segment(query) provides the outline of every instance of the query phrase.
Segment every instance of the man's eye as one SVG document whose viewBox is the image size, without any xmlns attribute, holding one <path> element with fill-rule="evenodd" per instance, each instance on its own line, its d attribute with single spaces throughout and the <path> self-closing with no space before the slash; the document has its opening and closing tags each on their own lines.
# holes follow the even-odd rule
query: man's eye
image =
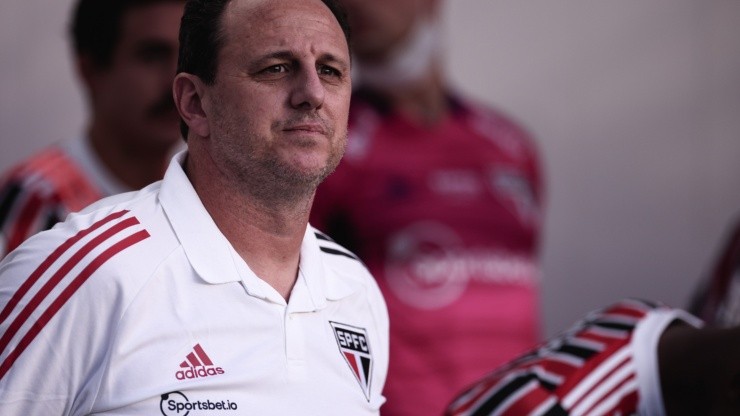
<svg viewBox="0 0 740 416">
<path fill-rule="evenodd" d="M 268 73 L 282 73 L 287 72 L 287 68 L 284 64 L 281 64 L 277 65 L 273 65 L 268 67 L 263 70 L 263 72 Z"/>
<path fill-rule="evenodd" d="M 322 75 L 326 76 L 339 77 L 341 76 L 341 72 L 334 68 L 329 66 L 320 66 L 318 70 L 319 74 Z"/>
</svg>

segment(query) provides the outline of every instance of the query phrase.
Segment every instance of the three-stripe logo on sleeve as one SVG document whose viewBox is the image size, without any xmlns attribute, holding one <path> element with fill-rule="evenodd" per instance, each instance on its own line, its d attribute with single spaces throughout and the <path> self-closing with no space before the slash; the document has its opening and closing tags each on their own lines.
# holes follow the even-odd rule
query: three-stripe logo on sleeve
<svg viewBox="0 0 740 416">
<path fill-rule="evenodd" d="M 148 238 L 149 234 L 134 216 L 124 210 L 109 215 L 71 237 L 54 250 L 49 256 L 44 259 L 19 288 L 0 312 L 0 323 L 5 329 L 0 338 L 0 380 L 8 371 L 44 328 L 99 268 L 116 255 L 130 247 Z"/>
</svg>

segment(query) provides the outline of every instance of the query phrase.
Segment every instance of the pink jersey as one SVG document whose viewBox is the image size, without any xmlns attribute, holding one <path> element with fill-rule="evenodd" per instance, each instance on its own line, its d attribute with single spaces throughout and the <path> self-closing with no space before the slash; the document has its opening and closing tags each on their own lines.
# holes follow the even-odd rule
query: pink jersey
<svg viewBox="0 0 740 416">
<path fill-rule="evenodd" d="M 382 408 L 385 415 L 439 415 L 454 394 L 487 372 L 539 342 L 538 247 L 542 202 L 537 157 L 532 141 L 520 127 L 497 112 L 451 98 L 452 112 L 447 119 L 431 128 L 420 126 L 392 111 L 370 94 L 356 94 L 351 106 L 349 143 L 346 155 L 337 170 L 319 187 L 310 222 L 356 252 L 376 278 L 387 302 L 391 319 L 390 368 L 385 394 L 389 402 Z"/>
<path fill-rule="evenodd" d="M 569 330 L 486 376 L 470 387 L 454 400 L 445 413 L 449 416 L 479 416 L 490 415 L 513 416 L 525 415 L 560 416 L 575 415 L 608 416 L 644 414 L 660 416 L 665 414 L 660 384 L 657 355 L 658 342 L 664 330 L 674 321 L 680 320 L 694 326 L 701 326 L 700 321 L 682 311 L 637 300 L 625 300 L 592 313 Z"/>
</svg>

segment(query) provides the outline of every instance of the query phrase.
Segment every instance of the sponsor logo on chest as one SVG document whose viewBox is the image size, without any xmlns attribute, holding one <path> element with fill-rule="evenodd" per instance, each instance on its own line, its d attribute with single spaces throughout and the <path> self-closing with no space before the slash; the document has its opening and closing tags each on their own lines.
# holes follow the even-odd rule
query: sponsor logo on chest
<svg viewBox="0 0 740 416">
<path fill-rule="evenodd" d="M 186 355 L 185 360 L 180 363 L 180 370 L 176 371 L 175 376 L 177 380 L 186 380 L 206 377 L 219 375 L 225 373 L 224 369 L 214 365 L 211 359 L 201 346 L 200 344 L 196 344 L 193 348 L 191 352 Z"/>
<path fill-rule="evenodd" d="M 482 195 L 485 190 L 483 179 L 473 169 L 440 169 L 435 171 L 430 172 L 428 183 L 430 190 L 437 194 L 449 197 L 474 197 Z"/>
<path fill-rule="evenodd" d="M 160 410 L 163 416 L 187 416 L 193 414 L 210 415 L 222 412 L 230 412 L 231 413 L 239 410 L 236 402 L 226 399 L 202 399 L 196 400 L 190 399 L 182 392 L 178 391 L 174 391 L 161 395 L 160 400 Z"/>
</svg>

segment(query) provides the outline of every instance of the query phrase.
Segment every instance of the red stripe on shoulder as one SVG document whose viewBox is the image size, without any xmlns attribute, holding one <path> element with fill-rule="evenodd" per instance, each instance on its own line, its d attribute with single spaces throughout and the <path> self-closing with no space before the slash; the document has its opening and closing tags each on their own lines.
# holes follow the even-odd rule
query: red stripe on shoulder
<svg viewBox="0 0 740 416">
<path fill-rule="evenodd" d="M 616 377 L 617 373 L 627 366 L 631 363 L 631 357 L 626 357 L 609 371 L 605 373 L 599 378 L 595 380 L 590 380 L 591 384 L 586 386 L 588 387 L 571 406 L 572 410 L 581 404 L 581 403 L 598 389 L 607 383 L 611 382 L 612 378 Z M 589 369 L 579 373 L 578 378 L 574 377 L 569 385 L 558 389 L 557 394 L 562 397 L 564 397 L 577 386 L 580 386 L 591 373 L 593 369 Z M 605 396 L 601 396 L 596 403 L 590 407 L 593 408 L 604 399 Z"/>
<path fill-rule="evenodd" d="M 9 326 L 6 331 L 0 339 L 0 351 L 4 351 L 7 347 L 10 341 L 44 300 L 81 260 L 97 247 L 107 240 L 124 230 L 139 223 L 136 218 L 132 217 L 120 222 L 91 240 L 69 258 L 51 277 L 33 297 Z"/>
<path fill-rule="evenodd" d="M 621 380 L 613 387 L 595 402 L 584 414 L 600 414 L 617 415 L 623 414 L 628 415 L 635 413 L 637 405 L 637 388 L 631 388 L 626 391 L 622 391 L 630 382 L 634 382 L 636 377 L 635 373 L 630 373 L 628 376 Z M 600 411 L 597 413 L 596 410 L 604 403 L 610 400 L 616 400 L 615 406 L 611 407 L 608 412 L 603 413 Z"/>
<path fill-rule="evenodd" d="M 36 174 L 44 175 L 51 169 L 58 164 L 61 160 L 65 158 L 64 154 L 60 148 L 52 147 L 33 156 L 15 167 L 10 174 L 14 176 L 25 177 L 35 173 Z"/>
<path fill-rule="evenodd" d="M 538 409 L 544 404 L 551 402 L 555 402 L 553 394 L 536 384 L 534 386 L 512 395 L 509 399 L 514 399 L 511 403 L 507 403 L 506 408 L 502 412 L 498 413 L 502 416 L 516 416 L 533 414 L 534 410 Z"/>
<path fill-rule="evenodd" d="M 145 230 L 140 230 L 109 247 L 84 268 L 50 305 L 47 309 L 32 326 L 28 333 L 24 336 L 16 347 L 3 362 L 0 366 L 0 381 L 17 359 L 46 325 L 73 295 L 89 278 L 96 270 L 111 258 L 122 251 L 148 238 L 151 235 Z M 138 221 L 134 218 L 130 218 L 134 220 L 138 225 Z M 6 347 L 3 344 L 2 349 Z"/>
<path fill-rule="evenodd" d="M 502 380 L 502 374 L 496 373 L 488 376 L 471 387 L 450 405 L 447 410 L 446 416 L 457 416 L 462 415 L 467 412 L 485 396 L 494 394 L 498 389 L 498 385 Z"/>
<path fill-rule="evenodd" d="M 17 167 L 8 176 L 7 180 L 19 183 L 26 193 L 38 193 L 43 199 L 55 196 L 68 212 L 76 212 L 105 196 L 103 192 L 98 186 L 74 159 L 70 158 L 61 148 L 51 148 L 38 154 Z"/>
<path fill-rule="evenodd" d="M 42 262 L 18 289 L 0 314 L 0 325 L 4 322 L 18 303 L 38 280 L 51 266 L 58 259 L 73 245 L 84 237 L 108 223 L 123 216 L 130 211 L 123 210 L 114 213 L 98 221 L 86 229 L 82 230 L 59 246 L 46 258 Z"/>
<path fill-rule="evenodd" d="M 628 345 L 631 340 L 631 338 L 620 340 L 615 340 L 602 351 L 595 355 L 585 362 L 583 366 L 577 370 L 578 376 L 570 375 L 568 380 L 558 387 L 557 392 L 559 396 L 563 397 L 583 381 L 583 378 L 587 377 L 594 369 L 600 366 Z M 599 383 L 623 365 L 631 360 L 632 356 L 628 356 L 617 365 L 607 374 L 598 381 Z"/>
</svg>

